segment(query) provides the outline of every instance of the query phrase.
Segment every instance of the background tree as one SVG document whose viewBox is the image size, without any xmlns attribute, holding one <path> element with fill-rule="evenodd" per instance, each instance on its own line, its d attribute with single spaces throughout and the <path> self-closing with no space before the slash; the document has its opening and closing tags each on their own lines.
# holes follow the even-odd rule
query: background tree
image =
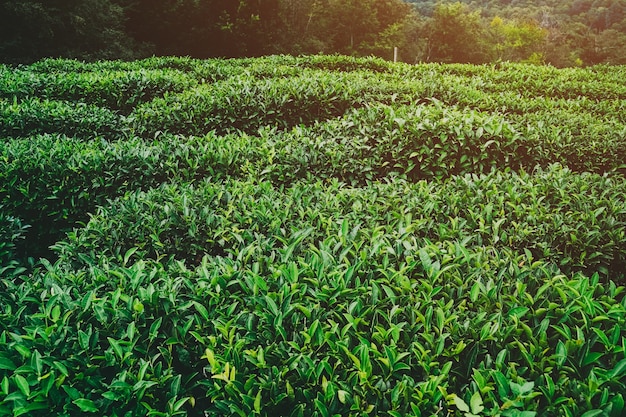
<svg viewBox="0 0 626 417">
<path fill-rule="evenodd" d="M 423 26 L 423 21 L 411 15 L 400 22 L 390 25 L 377 35 L 376 39 L 370 43 L 365 43 L 361 45 L 360 52 L 364 55 L 372 55 L 391 60 L 394 55 L 394 48 L 397 47 L 399 52 L 398 57 L 399 61 L 410 63 L 416 63 L 424 60 L 424 51 L 426 48 L 426 41 L 420 36 L 420 31 Z"/>
<path fill-rule="evenodd" d="M 280 16 L 284 35 L 282 38 L 283 52 L 296 53 L 338 53 L 358 55 L 378 54 L 382 52 L 382 56 L 388 57 L 394 46 L 406 43 L 409 27 L 414 26 L 412 20 L 416 17 L 411 6 L 401 0 L 280 0 Z"/>
<path fill-rule="evenodd" d="M 373 55 L 392 60 L 394 47 L 399 49 L 399 60 L 411 63 L 417 62 L 421 59 L 423 50 L 425 46 L 420 36 L 420 29 L 423 25 L 423 20 L 411 6 L 407 3 L 394 0 L 383 0 L 375 3 L 378 26 L 375 30 L 376 34 L 368 41 L 362 43 L 359 48 L 359 53 L 365 55 Z"/>
<path fill-rule="evenodd" d="M 355 54 L 359 46 L 364 42 L 371 41 L 379 25 L 377 13 L 375 6 L 376 0 L 328 0 L 324 9 L 324 20 L 320 22 L 324 25 L 324 32 L 327 34 L 332 50 L 346 54 Z"/>
<path fill-rule="evenodd" d="M 106 0 L 0 0 L 0 60 L 9 63 L 27 63 L 45 57 L 54 57 L 59 56 L 88 59 L 107 58 L 132 58 L 137 56 L 141 49 L 125 32 L 124 24 L 126 19 L 123 7 Z"/>
<path fill-rule="evenodd" d="M 527 61 L 540 58 L 542 62 L 544 58 L 544 45 L 548 35 L 548 30 L 543 28 L 535 21 L 529 20 L 520 22 L 518 21 L 506 21 L 497 16 L 491 21 L 489 30 L 490 36 L 490 45 L 493 52 L 492 59 L 508 61 Z"/>
<path fill-rule="evenodd" d="M 588 64 L 594 64 L 605 63 L 617 65 L 618 64 L 626 64 L 626 56 L 624 52 L 626 51 L 626 34 L 613 29 L 607 29 L 596 34 L 591 32 L 581 52 L 581 57 L 582 61 Z"/>
<path fill-rule="evenodd" d="M 486 46 L 486 30 L 482 22 L 479 10 L 472 11 L 465 3 L 457 2 L 455 3 L 441 3 L 436 6 L 432 18 L 426 28 L 426 35 L 428 43 L 427 61 L 469 63 L 481 63 L 488 61 L 488 54 Z"/>
<path fill-rule="evenodd" d="M 65 57 L 87 59 L 110 58 L 132 59 L 149 55 L 185 55 L 199 58 L 252 56 L 287 53 L 292 54 L 336 53 L 356 55 L 376 55 L 391 60 L 394 46 L 400 47 L 400 59 L 409 62 L 429 61 L 479 63 L 497 60 L 544 62 L 558 66 L 624 63 L 626 39 L 626 0 L 494 0 L 458 0 L 454 3 L 447 0 L 0 0 L 0 63 L 27 63 L 45 57 Z"/>
<path fill-rule="evenodd" d="M 574 66 L 581 66 L 585 64 L 583 60 L 584 51 L 587 50 L 592 42 L 593 34 L 590 28 L 581 22 L 572 19 L 560 23 L 556 28 L 550 28 L 545 45 L 545 53 L 546 63 L 559 67 Z"/>
<path fill-rule="evenodd" d="M 253 56 L 274 52 L 271 46 L 276 41 L 273 37 L 277 30 L 276 24 L 279 7 L 278 0 L 180 0 L 176 1 L 132 0 L 126 4 L 128 18 L 127 31 L 136 40 L 153 45 L 155 54 L 160 55 L 187 55 L 199 58 Z"/>
</svg>

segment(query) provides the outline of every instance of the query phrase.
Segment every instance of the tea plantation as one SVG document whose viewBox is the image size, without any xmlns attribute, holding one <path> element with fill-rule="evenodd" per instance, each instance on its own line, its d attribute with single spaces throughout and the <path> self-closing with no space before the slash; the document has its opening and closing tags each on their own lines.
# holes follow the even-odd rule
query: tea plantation
<svg viewBox="0 0 626 417">
<path fill-rule="evenodd" d="M 0 416 L 390 416 L 567 416 L 623 416 L 626 409 L 626 67 L 557 68 L 504 63 L 486 66 L 423 64 L 413 66 L 339 56 L 275 57 L 234 60 L 172 58 L 88 63 L 52 59 L 17 67 L 0 66 Z"/>
</svg>

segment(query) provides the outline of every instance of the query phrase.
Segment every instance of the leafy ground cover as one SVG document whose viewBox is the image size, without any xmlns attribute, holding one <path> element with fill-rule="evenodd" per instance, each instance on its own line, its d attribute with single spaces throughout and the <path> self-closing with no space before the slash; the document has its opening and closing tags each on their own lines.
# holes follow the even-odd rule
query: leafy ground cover
<svg viewBox="0 0 626 417">
<path fill-rule="evenodd" d="M 626 388 L 626 186 L 623 66 L 567 69 L 506 64 L 486 66 L 432 64 L 412 66 L 338 56 L 274 57 L 223 61 L 159 57 L 137 62 L 45 60 L 26 67 L 0 69 L 0 415 L 207 416 L 229 415 L 306 416 L 621 416 Z"/>
</svg>

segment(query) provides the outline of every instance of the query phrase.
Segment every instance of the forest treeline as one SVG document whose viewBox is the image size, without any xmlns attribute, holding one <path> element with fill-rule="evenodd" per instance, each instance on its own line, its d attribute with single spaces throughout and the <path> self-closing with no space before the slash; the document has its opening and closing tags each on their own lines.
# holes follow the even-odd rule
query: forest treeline
<svg viewBox="0 0 626 417">
<path fill-rule="evenodd" d="M 446 62 L 479 63 L 502 61 L 546 63 L 558 66 L 591 65 L 601 63 L 626 64 L 626 0 L 581 0 L 569 1 L 547 0 L 469 0 L 465 2 L 382 0 L 0 0 L 0 62 L 12 64 L 32 62 L 45 57 L 62 57 L 84 59 L 135 59 L 153 55 L 179 55 L 199 58 L 259 56 L 270 54 L 299 54 L 334 53 L 363 56 L 373 55 L 392 60 L 394 47 L 398 47 L 399 59 L 406 62 Z"/>
</svg>

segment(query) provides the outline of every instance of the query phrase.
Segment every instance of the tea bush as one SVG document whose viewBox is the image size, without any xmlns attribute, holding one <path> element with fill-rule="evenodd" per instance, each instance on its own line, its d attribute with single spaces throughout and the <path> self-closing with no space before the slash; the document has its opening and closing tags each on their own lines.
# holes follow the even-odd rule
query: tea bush
<svg viewBox="0 0 626 417">
<path fill-rule="evenodd" d="M 217 180 L 248 175 L 248 166 L 257 165 L 271 158 L 271 151 L 261 143 L 259 138 L 239 135 L 222 137 L 211 134 L 203 137 L 193 138 L 170 135 L 162 135 L 149 142 L 136 138 L 132 138 L 111 142 L 100 139 L 88 140 L 60 135 L 41 135 L 28 139 L 16 139 L 0 142 L 0 198 L 7 213 L 20 218 L 32 227 L 28 232 L 27 239 L 22 242 L 23 252 L 30 252 L 34 257 L 47 254 L 47 247 L 58 240 L 73 227 L 88 220 L 89 213 L 94 212 L 98 205 L 106 205 L 108 200 L 138 190 L 147 190 L 166 181 L 191 181 L 207 177 Z"/>
<path fill-rule="evenodd" d="M 155 57 L 135 62 L 44 60 L 29 66 L 0 68 L 0 416 L 70 416 L 97 413 L 103 416 L 393 416 L 620 416 L 624 414 L 626 327 L 626 218 L 624 66 L 565 69 L 504 63 L 493 65 L 392 64 L 381 60 L 334 56 L 297 57 L 275 56 L 228 60 Z"/>
<path fill-rule="evenodd" d="M 535 66 L 516 63 L 502 62 L 504 63 L 482 65 L 433 63 L 410 66 L 402 64 L 389 64 L 394 66 L 394 71 L 402 71 L 410 78 L 430 79 L 444 82 L 443 88 L 463 79 L 461 90 L 444 88 L 451 94 L 456 91 L 465 92 L 468 87 L 479 90 L 486 96 L 510 93 L 519 94 L 522 99 L 530 99 L 544 97 L 557 101 L 574 101 L 584 98 L 592 102 L 623 100 L 626 96 L 626 89 L 623 84 L 624 66 L 598 66 L 583 68 L 559 68 L 548 66 Z"/>
<path fill-rule="evenodd" d="M 623 160 L 616 156 L 626 154 L 626 125 L 616 120 L 612 117 L 602 117 L 582 112 L 554 110 L 549 113 L 541 112 L 526 114 L 518 118 L 508 118 L 513 124 L 519 126 L 523 136 L 535 145 L 531 148 L 538 163 L 542 165 L 550 161 L 559 162 L 578 172 L 593 172 L 597 173 L 616 172 L 626 173 L 626 166 Z"/>
<path fill-rule="evenodd" d="M 393 173 L 403 174 L 413 180 L 443 178 L 458 174 L 488 172 L 493 168 L 519 168 L 523 166 L 533 167 L 540 161 L 529 159 L 528 150 L 530 146 L 513 126 L 501 117 L 474 111 L 463 111 L 445 106 L 440 101 L 435 103 L 404 106 L 374 105 L 350 112 L 342 118 L 316 124 L 310 127 L 297 127 L 274 138 L 276 131 L 261 132 L 268 142 L 275 142 L 279 157 L 276 163 L 279 177 L 301 177 L 308 173 L 323 177 L 339 178 L 347 182 L 365 184 L 368 180 L 381 179 Z"/>
<path fill-rule="evenodd" d="M 197 80 L 179 71 L 166 69 L 160 70 L 152 70 L 140 69 L 125 71 L 110 71 L 102 70 L 83 72 L 46 72 L 38 73 L 27 69 L 5 73 L 0 80 L 0 97 L 12 100 L 13 98 L 24 99 L 31 97 L 37 97 L 41 99 L 82 102 L 128 113 L 139 104 L 147 102 L 168 92 L 180 92 L 192 87 L 197 84 Z"/>
<path fill-rule="evenodd" d="M 257 78 L 246 75 L 210 85 L 202 85 L 179 94 L 171 94 L 138 107 L 130 117 L 139 135 L 150 137 L 158 131 L 195 135 L 201 135 L 213 130 L 219 133 L 242 131 L 253 135 L 262 126 L 273 126 L 285 128 L 340 116 L 350 109 L 361 107 L 367 102 L 388 101 L 398 90 L 397 77 L 381 78 L 367 72 L 331 73 L 319 70 L 298 71 L 298 76 L 269 78 Z M 407 93 L 412 96 L 419 96 L 420 87 L 411 86 Z"/>
<path fill-rule="evenodd" d="M 340 182 L 328 187 L 318 183 L 281 189 L 265 183 L 235 181 L 226 183 L 168 184 L 144 193 L 130 194 L 99 210 L 83 228 L 70 235 L 69 241 L 61 245 L 65 262 L 77 257 L 97 263 L 97 259 L 119 259 L 131 249 L 139 259 L 151 258 L 161 260 L 173 257 L 194 266 L 206 254 L 237 258 L 243 256 L 253 247 L 264 251 L 280 247 L 287 234 L 307 229 L 306 242 L 322 241 L 330 224 L 343 221 L 368 230 L 389 231 L 399 219 L 405 219 L 407 232 L 421 243 L 458 241 L 469 247 L 510 248 L 520 253 L 529 253 L 532 258 L 558 264 L 567 275 L 578 271 L 597 272 L 616 281 L 623 281 L 626 262 L 626 185 L 624 181 L 593 175 L 578 175 L 554 165 L 550 170 L 516 174 L 495 171 L 487 175 L 455 177 L 445 182 L 420 182 L 413 185 L 397 178 L 390 183 L 370 184 L 364 188 L 344 188 Z"/>
<path fill-rule="evenodd" d="M 202 65 L 206 61 L 193 59 L 188 57 L 160 57 L 154 56 L 149 58 L 133 61 L 110 60 L 104 61 L 96 61 L 88 62 L 71 59 L 43 59 L 28 66 L 27 69 L 32 72 L 43 74 L 52 73 L 84 73 L 89 72 L 94 73 L 100 71 L 104 72 L 119 71 L 154 70 L 172 69 L 187 72 L 193 71 L 198 65 Z"/>
<path fill-rule="evenodd" d="M 118 115 L 108 109 L 83 103 L 42 100 L 33 98 L 10 102 L 0 99 L 0 137 L 26 137 L 44 133 L 56 133 L 73 136 L 90 138 L 100 136 L 112 139 L 122 137 L 125 129 L 124 124 Z"/>
<path fill-rule="evenodd" d="M 5 329 L 0 335 L 0 361 L 4 370 L 0 411 L 41 415 L 98 412 L 104 415 L 259 415 L 427 415 L 456 412 L 464 400 L 487 415 L 518 415 L 521 410 L 532 415 L 602 413 L 616 416 L 622 414 L 625 373 L 622 286 L 600 284 L 597 276 L 562 275 L 554 265 L 492 246 L 470 247 L 457 240 L 429 243 L 415 238 L 409 214 L 391 214 L 387 227 L 371 228 L 337 214 L 323 229 L 285 230 L 273 249 L 255 241 L 233 257 L 207 253 L 194 269 L 173 261 L 166 266 L 149 259 L 133 262 L 133 249 L 122 255 L 118 267 L 106 261 L 73 271 L 57 263 L 33 275 L 28 286 L 18 280 L 4 283 L 2 314 Z"/>
<path fill-rule="evenodd" d="M 283 133 L 267 128 L 258 134 L 277 151 L 272 165 L 262 168 L 270 173 L 265 177 L 277 182 L 303 178 L 307 176 L 337 178 L 350 183 L 362 184 L 394 174 L 406 175 L 411 180 L 442 178 L 469 173 L 488 173 L 491 169 L 531 170 L 536 166 L 546 167 L 553 163 L 559 163 L 576 171 L 597 173 L 626 172 L 624 161 L 614 155 L 626 154 L 626 131 L 622 124 L 580 118 L 573 120 L 560 113 L 551 113 L 552 120 L 560 120 L 558 124 L 547 124 L 548 114 L 530 114 L 517 119 L 498 114 L 447 106 L 436 100 L 429 103 L 401 106 L 375 104 L 351 111 L 342 117 L 308 126 L 297 126 Z"/>
</svg>

